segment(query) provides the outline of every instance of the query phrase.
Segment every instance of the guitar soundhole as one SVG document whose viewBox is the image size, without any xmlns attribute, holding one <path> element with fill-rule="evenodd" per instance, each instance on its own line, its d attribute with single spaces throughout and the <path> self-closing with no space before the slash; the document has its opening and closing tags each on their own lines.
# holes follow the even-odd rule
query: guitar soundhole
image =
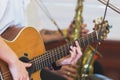
<svg viewBox="0 0 120 80">
<path fill-rule="evenodd" d="M 26 55 L 19 58 L 22 62 L 28 63 L 29 61 L 28 57 L 26 56 L 27 54 Z"/>
</svg>

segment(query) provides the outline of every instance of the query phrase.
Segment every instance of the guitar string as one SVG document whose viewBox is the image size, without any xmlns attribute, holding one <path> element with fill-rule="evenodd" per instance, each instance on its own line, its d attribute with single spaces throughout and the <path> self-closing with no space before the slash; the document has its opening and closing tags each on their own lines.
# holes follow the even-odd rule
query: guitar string
<svg viewBox="0 0 120 80">
<path fill-rule="evenodd" d="M 38 61 L 39 60 L 39 56 L 38 59 L 35 59 L 32 61 L 34 63 L 34 62 L 39 64 L 41 62 L 47 61 L 47 58 L 48 60 L 55 61 L 54 59 L 52 60 L 53 57 L 51 54 L 49 56 L 51 55 L 51 57 L 45 57 L 49 55 L 47 54 L 43 58 L 41 61 Z M 91 37 L 92 38 L 92 43 L 94 40 L 93 40 L 94 37 L 96 37 L 96 34 L 95 33 L 93 34 L 94 33 L 90 34 L 90 35 L 93 35 L 93 36 L 89 36 L 89 35 L 87 37 Z M 82 41 L 84 41 L 84 44 L 85 44 L 85 41 L 84 40 L 89 38 L 82 38 L 82 39 L 80 39 L 82 43 Z M 63 48 L 63 47 L 57 49 L 58 52 L 62 50 L 61 48 Z M 51 53 L 54 53 L 55 52 L 55 50 L 52 50 L 52 52 Z M 44 64 L 47 65 L 45 63 L 44 64 L 42 64 L 43 66 L 42 67 L 44 66 Z M 82 39 L 84 39 L 84 40 L 82 40 Z M 62 55 L 60 55 L 61 57 Z M 88 41 L 88 40 L 85 40 Z M 89 41 L 88 44 L 89 44 Z M 37 67 L 39 66 L 39 65 Z M 62 51 L 63 52 L 63 51 Z M 57 55 L 57 54 L 56 54 Z M 58 54 L 59 55 L 59 54 Z M 57 57 L 57 56 L 56 56 Z"/>
<path fill-rule="evenodd" d="M 51 59 L 51 61 L 55 61 L 55 59 L 52 60 L 53 56 L 50 53 L 49 56 L 51 56 L 51 57 L 45 57 L 48 56 L 48 54 L 47 54 L 43 57 L 43 56 L 41 56 L 42 59 L 41 59 L 41 61 L 38 61 L 39 60 L 39 56 L 38 59 L 35 58 L 32 62 L 38 63 L 39 64 L 41 62 L 47 61 L 48 59 Z M 61 48 L 63 48 L 63 46 L 57 49 L 51 51 L 51 53 L 54 53 L 55 51 L 58 51 L 58 52 L 62 50 Z M 85 41 L 84 41 L 85 39 L 88 39 L 88 38 L 83 38 L 81 40 L 81 42 L 84 41 L 84 44 L 85 44 Z M 97 35 L 91 34 L 90 35 L 94 35 L 94 36 L 91 37 L 91 36 L 87 36 L 92 38 Z M 42 64 L 44 66 L 44 64 Z M 92 41 L 94 41 L 92 40 Z M 60 56 L 62 56 L 60 55 Z M 84 39 L 84 40 L 83 39 Z M 87 40 L 88 41 L 88 40 Z M 89 42 L 88 42 L 89 43 Z M 63 52 L 63 51 L 62 51 Z M 57 55 L 57 54 L 56 54 Z M 58 55 L 59 55 L 59 54 Z M 56 56 L 57 57 L 57 56 Z"/>
</svg>

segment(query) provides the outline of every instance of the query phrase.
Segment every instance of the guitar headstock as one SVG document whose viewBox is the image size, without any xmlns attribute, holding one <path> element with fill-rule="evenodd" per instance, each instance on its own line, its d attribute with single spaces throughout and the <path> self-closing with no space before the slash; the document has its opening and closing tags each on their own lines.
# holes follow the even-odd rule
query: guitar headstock
<svg viewBox="0 0 120 80">
<path fill-rule="evenodd" d="M 100 40 L 103 40 L 107 38 L 107 34 L 109 33 L 109 28 L 111 28 L 111 27 L 106 19 L 105 21 L 104 19 L 104 22 L 102 17 L 100 18 L 98 18 L 97 22 L 95 19 L 94 21 L 95 25 L 93 29 L 93 30 L 97 32 L 98 36 L 99 41 Z"/>
</svg>

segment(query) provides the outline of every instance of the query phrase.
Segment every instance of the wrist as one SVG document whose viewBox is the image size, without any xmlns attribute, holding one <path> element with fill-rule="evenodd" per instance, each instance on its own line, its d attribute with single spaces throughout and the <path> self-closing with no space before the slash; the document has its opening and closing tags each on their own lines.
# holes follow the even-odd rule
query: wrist
<svg viewBox="0 0 120 80">
<path fill-rule="evenodd" d="M 11 61 L 11 58 L 8 62 L 8 63 L 9 66 L 14 65 L 18 65 L 16 64 L 20 62 L 19 59 L 15 58 L 17 59 L 12 59 Z"/>
</svg>

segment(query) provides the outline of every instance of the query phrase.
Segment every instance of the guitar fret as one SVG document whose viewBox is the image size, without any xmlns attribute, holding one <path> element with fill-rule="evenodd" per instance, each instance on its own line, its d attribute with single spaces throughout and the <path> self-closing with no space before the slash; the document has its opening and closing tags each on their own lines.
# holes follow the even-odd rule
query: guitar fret
<svg viewBox="0 0 120 80">
<path fill-rule="evenodd" d="M 49 64 L 48 57 L 47 58 L 48 54 L 47 53 L 44 57 L 44 61 L 42 61 L 43 65 L 43 67 L 47 66 Z"/>
<path fill-rule="evenodd" d="M 43 62 L 43 67 L 47 66 L 45 64 L 45 59 L 43 58 L 42 64 Z"/>
<path fill-rule="evenodd" d="M 47 56 L 50 56 L 46 54 L 46 65 L 47 65 L 50 64 L 49 59 L 49 57 Z M 48 63 L 49 64 L 47 64 L 47 63 Z"/>
<path fill-rule="evenodd" d="M 34 62 L 36 71 L 37 70 L 36 59 L 35 57 Z"/>
<path fill-rule="evenodd" d="M 57 54 L 54 55 L 55 60 L 59 59 L 57 58 Z M 57 53 L 58 53 L 57 49 L 56 52 Z"/>
<path fill-rule="evenodd" d="M 62 47 L 58 48 L 59 53 L 62 53 L 61 48 Z M 60 54 L 57 53 L 58 59 L 60 58 Z"/>
<path fill-rule="evenodd" d="M 46 57 L 43 62 L 44 63 L 44 67 L 47 66 L 48 66 L 47 59 Z"/>
<path fill-rule="evenodd" d="M 52 56 L 54 56 L 53 59 L 54 57 L 54 62 L 58 59 L 57 56 L 56 52 L 57 53 L 59 53 L 59 50 L 57 49 L 55 49 L 55 54 Z"/>
<path fill-rule="evenodd" d="M 63 50 L 63 52 L 61 52 L 61 56 L 64 56 L 65 50 L 64 51 L 64 46 L 62 46 Z"/>
<path fill-rule="evenodd" d="M 65 45 L 64 46 L 65 53 L 64 54 L 65 56 L 69 54 L 70 45 L 73 43 L 70 43 L 72 42 L 68 43 Z"/>
<path fill-rule="evenodd" d="M 42 56 L 42 61 L 40 63 L 43 65 L 41 66 L 42 68 L 45 67 L 47 65 L 47 61 L 46 63 L 47 59 L 47 54 L 43 55 Z M 40 68 L 40 67 L 39 66 L 39 68 Z"/>
<path fill-rule="evenodd" d="M 43 55 L 41 55 L 41 67 L 44 67 L 43 62 Z M 38 66 L 38 65 L 37 64 L 37 66 Z"/>
<path fill-rule="evenodd" d="M 54 62 L 58 59 L 58 55 L 57 54 L 59 53 L 59 49 L 57 48 L 56 47 L 56 51 L 54 55 L 53 54 L 54 57 L 53 58 L 55 59 Z"/>
<path fill-rule="evenodd" d="M 65 48 L 64 50 L 63 46 L 61 46 L 61 49 L 60 58 L 63 57 L 65 55 L 62 56 L 61 53 L 64 53 Z"/>
<path fill-rule="evenodd" d="M 51 57 L 51 62 L 54 62 L 55 61 L 53 57 L 53 56 L 55 52 L 55 50 L 52 50 Z"/>
<path fill-rule="evenodd" d="M 66 46 L 63 46 L 63 52 L 62 56 L 67 55 L 67 51 L 68 53 L 67 49 L 69 49 L 64 47 Z M 66 54 L 65 55 L 65 53 L 66 53 Z"/>
<path fill-rule="evenodd" d="M 46 66 L 46 62 L 47 58 L 46 56 L 48 55 L 44 55 L 43 62 L 43 66 Z"/>
<path fill-rule="evenodd" d="M 50 60 L 51 63 L 53 63 L 52 54 L 54 53 L 52 49 L 51 52 L 52 53 L 48 55 L 50 55 L 49 61 Z"/>
<path fill-rule="evenodd" d="M 69 48 L 68 48 L 68 45 L 66 49 L 66 46 L 65 45 L 63 47 L 65 49 L 65 53 L 62 54 L 65 55 L 66 52 L 66 55 L 67 55 L 68 51 Z M 69 46 L 70 47 L 70 46 Z"/>
<path fill-rule="evenodd" d="M 57 59 L 60 59 L 60 56 L 61 52 L 59 48 L 59 52 L 57 54 Z"/>
<path fill-rule="evenodd" d="M 60 58 L 59 55 L 61 53 L 61 49 L 60 51 L 61 48 L 57 48 L 56 51 L 57 49 L 57 54 L 55 54 L 56 56 L 56 60 Z"/>
<path fill-rule="evenodd" d="M 49 55 L 49 62 L 52 63 L 51 57 L 52 51 L 50 51 L 48 57 Z"/>
</svg>

